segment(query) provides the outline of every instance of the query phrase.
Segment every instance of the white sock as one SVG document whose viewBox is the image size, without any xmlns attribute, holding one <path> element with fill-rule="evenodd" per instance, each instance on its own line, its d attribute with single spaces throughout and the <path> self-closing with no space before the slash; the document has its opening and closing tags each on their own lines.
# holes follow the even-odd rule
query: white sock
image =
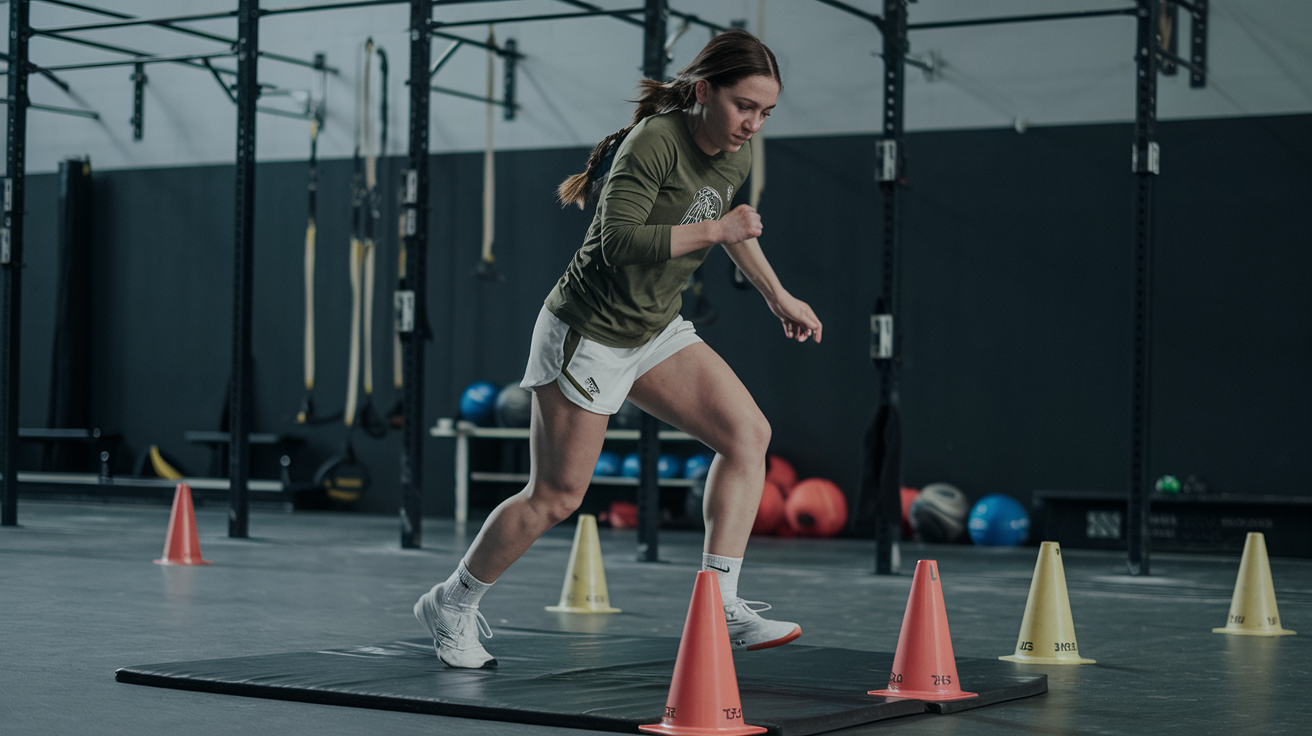
<svg viewBox="0 0 1312 736">
<path fill-rule="evenodd" d="M 735 558 L 703 553 L 702 570 L 714 570 L 717 574 L 723 604 L 728 607 L 738 600 L 737 592 L 738 580 L 743 558 Z"/>
<path fill-rule="evenodd" d="M 444 602 L 453 605 L 463 605 L 477 607 L 482 596 L 491 587 L 493 583 L 485 583 L 479 580 L 470 573 L 462 560 L 456 569 L 446 582 Z"/>
</svg>

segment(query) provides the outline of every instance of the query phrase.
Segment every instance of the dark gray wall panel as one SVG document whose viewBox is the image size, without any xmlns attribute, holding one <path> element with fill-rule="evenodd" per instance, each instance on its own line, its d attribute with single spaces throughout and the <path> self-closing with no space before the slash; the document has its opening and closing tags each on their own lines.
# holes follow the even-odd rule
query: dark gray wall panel
<svg viewBox="0 0 1312 736">
<path fill-rule="evenodd" d="M 906 482 L 917 486 L 940 480 L 958 483 L 972 498 L 994 491 L 1026 498 L 1037 488 L 1120 490 L 1128 474 L 1132 189 L 1126 124 L 911 134 L 903 282 L 903 412 Z M 1163 123 L 1157 240 L 1152 473 L 1203 474 L 1217 491 L 1312 493 L 1298 459 L 1312 443 L 1312 397 L 1307 368 L 1312 359 L 1312 234 L 1305 213 L 1312 194 L 1312 115 Z M 730 288 L 728 258 L 717 250 L 707 262 L 708 297 L 721 319 L 701 333 L 738 373 L 772 422 L 775 449 L 793 460 L 803 475 L 824 475 L 855 491 L 862 433 L 875 408 L 877 381 L 868 357 L 868 316 L 879 276 L 878 193 L 871 172 L 873 137 L 771 139 L 762 244 L 788 289 L 814 306 L 827 327 L 822 345 L 788 343 L 758 294 Z M 208 452 L 182 441 L 183 430 L 217 428 L 227 378 L 231 321 L 232 167 L 95 172 L 93 421 L 121 428 L 132 457 L 157 442 L 193 473 L 207 470 Z M 455 414 L 460 389 L 473 380 L 518 381 L 536 312 L 585 232 L 591 213 L 556 205 L 553 187 L 584 164 L 583 149 L 504 152 L 498 156 L 497 266 L 506 279 L 496 284 L 473 279 L 481 241 L 481 154 L 449 154 L 433 158 L 427 420 Z M 292 423 L 301 399 L 302 259 L 305 219 L 305 165 L 295 162 L 263 164 L 258 169 L 255 282 L 256 419 L 259 430 L 300 432 L 310 440 L 297 459 L 301 478 L 342 445 L 341 425 L 305 428 Z M 351 161 L 321 163 L 319 223 L 317 404 L 324 413 L 341 408 L 345 391 L 350 295 L 347 271 Z M 23 425 L 39 425 L 45 418 L 53 308 L 55 177 L 32 177 L 24 326 Z M 390 301 L 395 264 L 394 202 L 390 190 L 383 203 L 374 353 L 376 405 L 383 412 L 392 405 Z M 398 436 L 375 441 L 356 432 L 356 447 L 377 481 L 363 508 L 389 512 L 397 509 Z M 452 442 L 433 439 L 425 456 L 426 509 L 450 513 Z M 379 179 L 391 189 L 400 161 L 385 161 Z M 272 457 L 258 458 L 257 476 L 273 473 Z"/>
</svg>

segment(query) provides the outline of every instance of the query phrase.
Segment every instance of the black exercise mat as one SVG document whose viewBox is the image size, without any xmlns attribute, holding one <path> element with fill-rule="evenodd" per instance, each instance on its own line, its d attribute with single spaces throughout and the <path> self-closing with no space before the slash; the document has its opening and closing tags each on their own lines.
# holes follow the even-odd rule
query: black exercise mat
<svg viewBox="0 0 1312 736">
<path fill-rule="evenodd" d="M 657 723 L 663 713 L 678 646 L 678 639 L 498 629 L 494 650 L 500 665 L 496 670 L 458 670 L 445 667 L 434 655 L 430 639 L 415 639 L 354 648 L 124 667 L 115 674 L 120 682 L 229 694 L 473 718 L 634 733 L 638 725 Z M 779 736 L 802 736 L 927 711 L 925 701 L 888 699 L 865 694 L 886 684 L 893 654 L 791 645 L 772 650 L 736 653 L 735 662 L 746 723 L 763 726 Z M 957 664 L 963 688 L 980 694 L 979 698 L 950 703 L 946 713 L 1047 692 L 1046 677 L 1005 661 L 960 659 Z"/>
</svg>

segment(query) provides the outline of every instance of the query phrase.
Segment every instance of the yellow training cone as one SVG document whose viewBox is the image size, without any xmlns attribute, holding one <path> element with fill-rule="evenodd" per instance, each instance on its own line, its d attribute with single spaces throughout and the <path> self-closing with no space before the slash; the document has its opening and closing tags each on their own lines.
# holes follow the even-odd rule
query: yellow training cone
<svg viewBox="0 0 1312 736">
<path fill-rule="evenodd" d="M 588 514 L 580 514 L 571 552 L 570 560 L 558 605 L 545 607 L 547 611 L 577 613 L 619 613 L 620 609 L 610 607 L 603 565 L 601 557 L 595 516 Z"/>
<path fill-rule="evenodd" d="M 1070 607 L 1059 543 L 1054 542 L 1042 542 L 1027 600 L 1015 653 L 998 659 L 1022 663 L 1071 665 L 1094 663 L 1096 660 L 1080 658 Z"/>
<path fill-rule="evenodd" d="M 1292 635 L 1297 632 L 1281 628 L 1264 536 L 1261 532 L 1251 532 L 1247 535 L 1226 626 L 1212 629 L 1214 633 L 1262 636 Z"/>
</svg>

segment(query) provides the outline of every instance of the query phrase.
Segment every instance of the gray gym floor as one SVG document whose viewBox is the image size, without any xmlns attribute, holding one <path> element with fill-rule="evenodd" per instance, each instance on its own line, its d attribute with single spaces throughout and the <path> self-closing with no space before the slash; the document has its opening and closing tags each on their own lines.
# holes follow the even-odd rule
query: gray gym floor
<svg viewBox="0 0 1312 736">
<path fill-rule="evenodd" d="M 198 508 L 201 545 L 212 567 L 161 567 L 150 562 L 160 554 L 170 509 L 152 505 L 50 503 L 24 499 L 19 509 L 20 528 L 0 528 L 0 732 L 7 734 L 138 734 L 168 736 L 187 734 L 579 734 L 583 731 L 167 690 L 115 683 L 113 670 L 125 665 L 343 647 L 424 635 L 410 610 L 417 596 L 451 571 L 477 527 L 458 530 L 449 520 L 426 520 L 424 550 L 400 550 L 394 516 L 253 511 L 249 541 L 226 538 L 226 507 Z M 1312 725 L 1312 561 L 1273 558 L 1272 567 L 1283 624 L 1301 634 L 1278 638 L 1221 636 L 1210 631 L 1225 622 L 1239 558 L 1157 554 L 1149 579 L 1125 576 L 1123 554 L 1066 549 L 1063 555 L 1081 654 L 1099 661 L 1093 666 L 1034 668 L 1049 674 L 1049 694 L 950 716 L 916 716 L 838 732 L 845 734 L 1308 734 Z M 903 544 L 903 576 L 874 577 L 871 542 L 754 539 L 740 585 L 744 597 L 770 601 L 777 615 L 803 624 L 801 643 L 877 651 L 894 650 L 916 558 L 939 559 L 956 656 L 989 658 L 1013 652 L 1037 550 Z M 625 611 L 613 616 L 566 616 L 543 611 L 558 598 L 574 528 L 568 523 L 546 535 L 487 595 L 481 608 L 492 625 L 679 636 L 700 554 L 700 534 L 666 530 L 661 537 L 662 564 L 634 563 L 635 533 L 602 529 L 602 545 L 612 603 Z"/>
</svg>

